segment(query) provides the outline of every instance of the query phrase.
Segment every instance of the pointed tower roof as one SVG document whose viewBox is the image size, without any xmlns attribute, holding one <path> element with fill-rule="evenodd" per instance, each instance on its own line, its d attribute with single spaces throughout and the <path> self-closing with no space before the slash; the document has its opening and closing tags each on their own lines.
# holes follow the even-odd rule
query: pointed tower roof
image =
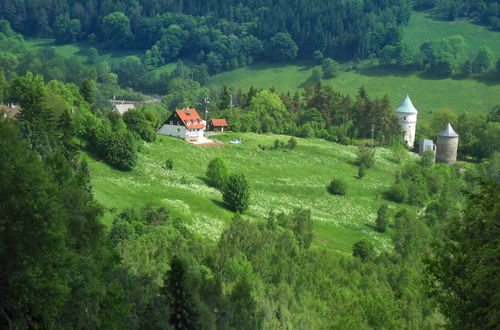
<svg viewBox="0 0 500 330">
<path fill-rule="evenodd" d="M 414 106 L 408 94 L 405 98 L 403 101 L 400 106 L 396 109 L 396 112 L 400 113 L 411 114 L 417 114 L 418 112 L 417 110 Z"/>
<path fill-rule="evenodd" d="M 450 123 L 448 123 L 446 127 L 440 132 L 439 131 L 438 136 L 449 137 L 459 137 L 459 135 L 455 132 Z"/>
</svg>

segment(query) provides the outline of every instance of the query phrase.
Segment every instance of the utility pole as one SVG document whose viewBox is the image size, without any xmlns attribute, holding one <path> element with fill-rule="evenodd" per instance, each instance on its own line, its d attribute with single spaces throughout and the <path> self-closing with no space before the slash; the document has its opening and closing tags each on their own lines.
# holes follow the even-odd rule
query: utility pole
<svg viewBox="0 0 500 330">
<path fill-rule="evenodd" d="M 229 106 L 231 110 L 232 110 L 234 106 L 233 103 L 233 97 L 231 92 L 230 97 L 230 105 Z"/>
<path fill-rule="evenodd" d="M 372 148 L 374 148 L 374 133 L 375 127 L 374 129 L 374 124 L 372 124 L 371 127 L 371 136 L 372 144 Z"/>
<path fill-rule="evenodd" d="M 205 108 L 205 112 L 206 128 L 207 132 L 209 129 L 209 122 L 208 113 L 209 115 L 208 109 L 208 105 L 210 101 L 209 100 L 208 96 L 204 98 Z"/>
</svg>

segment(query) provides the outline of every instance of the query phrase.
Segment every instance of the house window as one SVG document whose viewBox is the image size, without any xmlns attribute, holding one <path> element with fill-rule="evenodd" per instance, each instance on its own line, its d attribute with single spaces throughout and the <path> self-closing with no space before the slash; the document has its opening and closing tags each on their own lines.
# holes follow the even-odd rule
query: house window
<svg viewBox="0 0 500 330">
<path fill-rule="evenodd" d="M 177 131 L 180 132 L 180 128 L 178 128 Z"/>
<path fill-rule="evenodd" d="M 406 117 L 404 117 L 404 120 L 406 120 Z"/>
</svg>

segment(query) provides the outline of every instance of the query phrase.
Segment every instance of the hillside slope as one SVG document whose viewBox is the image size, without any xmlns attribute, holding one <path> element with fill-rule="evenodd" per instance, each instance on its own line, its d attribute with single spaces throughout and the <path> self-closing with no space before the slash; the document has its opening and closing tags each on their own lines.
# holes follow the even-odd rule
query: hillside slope
<svg viewBox="0 0 500 330">
<path fill-rule="evenodd" d="M 240 145 L 225 144 L 224 148 L 201 148 L 174 138 L 159 136 L 156 142 L 146 145 L 140 154 L 138 167 L 130 172 L 118 171 L 95 159 L 89 160 L 96 199 L 110 210 L 104 218 L 108 225 L 117 211 L 127 207 L 148 204 L 161 204 L 166 206 L 185 221 L 192 229 L 214 241 L 233 216 L 224 206 L 220 192 L 207 186 L 204 180 L 207 164 L 215 156 L 223 157 L 227 162 L 231 171 L 244 173 L 250 183 L 252 193 L 251 206 L 244 216 L 254 219 L 266 219 L 271 210 L 288 212 L 295 207 L 304 207 L 311 210 L 315 223 L 315 243 L 350 254 L 352 244 L 365 237 L 370 237 L 379 249 L 389 249 L 391 245 L 387 234 L 383 235 L 373 229 L 377 209 L 384 201 L 380 194 L 393 182 L 396 165 L 389 160 L 393 154 L 387 149 L 377 149 L 377 160 L 375 168 L 367 171 L 367 176 L 360 181 L 357 177 L 357 167 L 351 164 L 355 157 L 356 148 L 313 139 L 298 139 L 298 147 L 294 150 L 260 150 L 259 144 L 271 146 L 276 138 L 286 142 L 289 136 L 270 136 L 249 133 L 237 135 L 245 141 Z M 347 197 L 332 196 L 327 193 L 326 186 L 334 178 L 340 178 L 346 181 L 349 187 Z M 174 164 L 172 172 L 162 168 L 167 159 L 172 159 Z M 227 132 L 220 139 L 227 142 L 237 136 Z"/>
</svg>

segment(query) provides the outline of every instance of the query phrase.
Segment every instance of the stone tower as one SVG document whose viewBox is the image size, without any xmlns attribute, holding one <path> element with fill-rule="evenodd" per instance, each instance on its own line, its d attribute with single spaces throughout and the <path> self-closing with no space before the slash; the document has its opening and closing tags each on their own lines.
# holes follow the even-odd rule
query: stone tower
<svg viewBox="0 0 500 330">
<path fill-rule="evenodd" d="M 459 136 L 453 129 L 449 122 L 446 127 L 438 134 L 437 139 L 436 162 L 439 163 L 452 164 L 456 162 Z"/>
<path fill-rule="evenodd" d="M 410 98 L 407 94 L 405 98 L 401 104 L 396 110 L 396 111 L 403 134 L 403 142 L 411 148 L 413 148 L 415 140 L 415 136 L 417 119 L 418 112 L 412 103 Z"/>
</svg>

